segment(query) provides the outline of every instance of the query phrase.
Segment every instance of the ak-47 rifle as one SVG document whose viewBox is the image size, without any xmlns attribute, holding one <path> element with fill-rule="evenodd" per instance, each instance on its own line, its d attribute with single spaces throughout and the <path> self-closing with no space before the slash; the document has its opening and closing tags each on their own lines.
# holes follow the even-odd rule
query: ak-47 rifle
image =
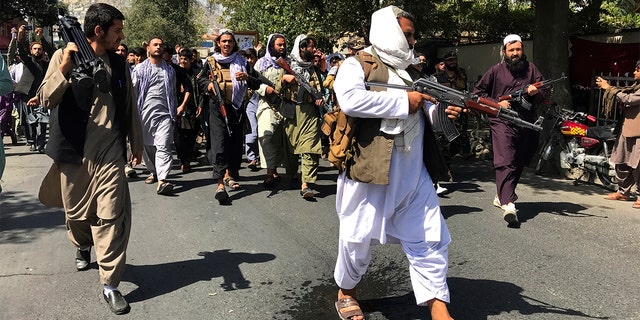
<svg viewBox="0 0 640 320">
<path fill-rule="evenodd" d="M 453 122 L 446 115 L 445 110 L 447 105 L 453 105 L 478 111 L 492 117 L 500 118 L 508 121 L 518 126 L 538 131 L 542 130 L 541 124 L 544 117 L 540 117 L 534 124 L 521 119 L 516 111 L 502 107 L 496 102 L 471 94 L 459 91 L 425 78 L 420 78 L 414 82 L 412 86 L 408 86 L 370 82 L 364 82 L 367 87 L 372 86 L 388 88 L 400 89 L 408 91 L 415 91 L 430 95 L 440 102 L 438 109 L 438 123 L 441 129 L 450 142 L 457 137 L 459 133 Z"/>
<path fill-rule="evenodd" d="M 226 128 L 227 128 L 228 135 L 231 136 L 232 132 L 230 127 L 227 113 L 226 108 L 224 104 L 224 99 L 221 92 L 217 79 L 217 76 L 214 76 L 211 71 L 209 77 L 209 78 L 214 85 L 214 89 L 220 112 L 224 119 Z"/>
<path fill-rule="evenodd" d="M 520 99 L 523 95 L 527 94 L 527 89 L 528 85 L 522 89 L 516 91 L 499 97 L 500 102 L 501 101 L 508 100 Z M 539 89 L 550 84 L 566 79 L 566 76 L 562 73 L 560 78 L 556 79 L 552 79 L 540 81 L 535 83 L 531 84 L 532 85 Z"/>
<path fill-rule="evenodd" d="M 275 107 L 280 106 L 280 105 L 282 101 L 282 96 L 276 92 L 275 91 L 276 86 L 273 82 L 268 79 L 263 75 L 259 73 L 257 78 L 251 75 L 248 76 L 251 78 L 256 79 L 260 81 L 262 83 L 273 88 L 274 92 L 271 97 L 270 100 L 271 105 Z"/>
<path fill-rule="evenodd" d="M 94 51 L 89 45 L 76 17 L 66 15 L 63 9 L 58 9 L 59 27 L 59 31 L 65 43 L 73 42 L 78 46 L 78 51 L 72 55 L 75 66 L 72 71 L 71 76 L 72 80 L 78 84 L 82 88 L 87 89 L 92 87 L 94 83 L 98 85 L 98 89 L 103 92 L 108 92 L 111 90 L 107 72 L 104 68 L 104 61 L 96 57 Z M 89 90 L 89 95 L 92 93 Z"/>
<path fill-rule="evenodd" d="M 294 75 L 297 81 L 300 85 L 300 89 L 297 94 L 296 100 L 299 102 L 305 101 L 303 100 L 305 91 L 311 95 L 314 100 L 322 100 L 321 108 L 330 113 L 330 109 L 325 100 L 323 94 L 310 85 L 307 79 L 302 76 L 298 72 L 294 71 L 284 58 L 281 57 L 276 60 L 276 64 L 282 68 L 289 74 Z"/>
</svg>

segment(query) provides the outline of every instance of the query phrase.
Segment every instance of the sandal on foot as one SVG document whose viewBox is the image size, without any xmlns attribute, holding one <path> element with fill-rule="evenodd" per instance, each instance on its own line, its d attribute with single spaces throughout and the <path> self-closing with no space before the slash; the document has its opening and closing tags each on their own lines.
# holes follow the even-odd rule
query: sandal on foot
<svg viewBox="0 0 640 320">
<path fill-rule="evenodd" d="M 229 196 L 225 189 L 223 188 L 219 188 L 221 189 L 216 190 L 215 195 L 215 199 L 219 201 L 220 204 L 226 203 L 228 201 L 229 197 Z"/>
<path fill-rule="evenodd" d="M 344 297 L 335 302 L 335 306 L 339 316 L 343 320 L 349 320 L 356 316 L 365 316 L 360 308 L 358 302 L 354 298 L 350 297 Z"/>
<path fill-rule="evenodd" d="M 632 207 L 636 209 L 640 209 L 640 200 L 635 201 L 632 205 Z"/>
<path fill-rule="evenodd" d="M 263 185 L 266 189 L 266 187 L 271 187 L 277 183 L 277 180 L 273 178 L 275 177 L 269 176 L 263 181 Z"/>
<path fill-rule="evenodd" d="M 233 179 L 234 178 L 229 177 L 229 178 L 224 179 L 224 183 L 233 190 L 239 189 L 240 188 L 240 184 Z"/>
<path fill-rule="evenodd" d="M 300 191 L 300 195 L 304 198 L 306 199 L 310 199 L 314 198 L 315 193 L 314 192 L 312 189 L 307 187 L 308 188 L 305 188 Z"/>
<path fill-rule="evenodd" d="M 157 193 L 157 194 L 162 195 L 169 195 L 173 191 L 174 185 L 171 183 L 167 182 L 163 182 L 158 186 Z"/>
<path fill-rule="evenodd" d="M 614 192 L 616 193 L 611 193 L 606 196 L 605 195 L 605 199 L 610 200 L 629 201 L 633 200 L 631 197 L 627 196 L 624 195 L 618 192 Z"/>
<path fill-rule="evenodd" d="M 258 171 L 259 169 L 259 163 L 254 160 L 253 160 L 248 164 L 247 168 L 251 170 L 252 171 Z"/>
<path fill-rule="evenodd" d="M 145 181 L 145 184 L 152 184 L 156 182 L 157 182 L 156 177 L 154 175 L 150 175 Z"/>
</svg>

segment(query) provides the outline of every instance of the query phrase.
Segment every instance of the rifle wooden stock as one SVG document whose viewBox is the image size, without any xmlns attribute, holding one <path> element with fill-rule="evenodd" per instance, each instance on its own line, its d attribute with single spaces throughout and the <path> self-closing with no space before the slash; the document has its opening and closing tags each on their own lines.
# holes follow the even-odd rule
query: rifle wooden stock
<svg viewBox="0 0 640 320">
<path fill-rule="evenodd" d="M 498 117 L 499 113 L 501 112 L 502 108 L 499 104 L 493 101 L 489 100 L 485 98 L 479 97 L 474 102 L 474 99 L 470 99 L 466 101 L 465 106 L 470 109 L 475 110 L 488 115 L 492 117 Z"/>
<path fill-rule="evenodd" d="M 513 100 L 511 99 L 517 98 L 527 93 L 526 88 L 527 90 L 527 86 L 522 89 L 516 91 L 499 97 L 500 102 L 501 101 L 508 100 Z M 563 72 L 560 78 L 556 79 L 545 80 L 541 81 L 531 84 L 532 85 L 538 89 L 539 89 L 547 85 L 566 79 L 566 77 Z"/>
<path fill-rule="evenodd" d="M 488 115 L 488 116 L 500 118 L 510 122 L 518 126 L 538 131 L 543 129 L 538 123 L 542 121 L 540 119 L 534 124 L 528 122 L 521 119 L 516 111 L 502 107 L 498 103 L 482 97 L 459 91 L 436 82 L 424 78 L 420 78 L 413 83 L 413 87 L 391 84 L 369 82 L 365 82 L 365 87 L 374 86 L 387 88 L 400 89 L 408 91 L 417 91 L 432 96 L 442 104 L 453 105 L 464 108 L 469 108 Z M 444 123 L 445 120 L 451 122 L 448 118 L 445 112 L 446 106 L 438 108 L 440 127 L 447 138 L 452 137 L 455 139 L 459 134 L 454 126 Z"/>
</svg>

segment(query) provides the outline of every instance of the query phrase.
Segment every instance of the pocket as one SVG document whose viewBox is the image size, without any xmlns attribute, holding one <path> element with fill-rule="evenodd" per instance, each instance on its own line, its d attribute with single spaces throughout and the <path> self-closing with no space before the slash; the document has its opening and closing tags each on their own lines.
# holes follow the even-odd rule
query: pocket
<svg viewBox="0 0 640 320">
<path fill-rule="evenodd" d="M 285 100 L 282 105 L 282 115 L 286 118 L 290 119 L 294 119 L 295 118 L 296 110 L 296 104 L 290 101 L 286 100 Z"/>
</svg>

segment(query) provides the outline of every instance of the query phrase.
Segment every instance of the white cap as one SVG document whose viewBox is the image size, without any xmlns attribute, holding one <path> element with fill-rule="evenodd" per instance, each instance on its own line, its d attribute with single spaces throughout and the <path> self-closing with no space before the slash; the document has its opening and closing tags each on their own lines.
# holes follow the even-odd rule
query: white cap
<svg viewBox="0 0 640 320">
<path fill-rule="evenodd" d="M 507 44 L 515 41 L 522 42 L 522 40 L 520 36 L 515 34 L 510 34 L 505 37 L 503 41 L 503 45 L 505 45 Z"/>
</svg>

